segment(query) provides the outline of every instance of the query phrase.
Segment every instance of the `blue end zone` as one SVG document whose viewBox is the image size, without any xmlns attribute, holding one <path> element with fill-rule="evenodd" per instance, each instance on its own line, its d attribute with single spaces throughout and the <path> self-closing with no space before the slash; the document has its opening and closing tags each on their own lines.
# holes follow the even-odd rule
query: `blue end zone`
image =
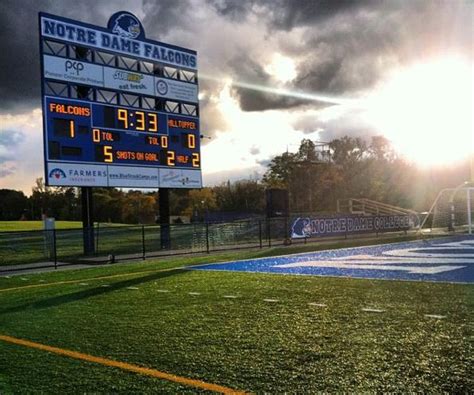
<svg viewBox="0 0 474 395">
<path fill-rule="evenodd" d="M 267 258 L 246 260 L 189 267 L 194 270 L 212 270 L 307 275 L 348 277 L 359 278 L 401 280 L 428 281 L 460 283 L 474 283 L 474 236 L 457 236 L 433 240 L 409 242 L 364 247 L 350 248 Z"/>
</svg>

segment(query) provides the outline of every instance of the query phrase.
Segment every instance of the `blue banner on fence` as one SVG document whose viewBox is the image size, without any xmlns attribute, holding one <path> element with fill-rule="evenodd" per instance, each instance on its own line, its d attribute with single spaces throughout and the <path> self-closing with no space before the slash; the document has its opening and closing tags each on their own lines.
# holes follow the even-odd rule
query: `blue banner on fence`
<svg viewBox="0 0 474 395">
<path fill-rule="evenodd" d="M 292 238 L 303 238 L 327 236 L 337 236 L 349 234 L 380 232 L 411 229 L 415 226 L 416 218 L 409 215 L 394 215 L 390 216 L 346 216 L 317 218 L 305 217 L 300 217 L 296 218 L 292 221 L 290 234 Z"/>
</svg>

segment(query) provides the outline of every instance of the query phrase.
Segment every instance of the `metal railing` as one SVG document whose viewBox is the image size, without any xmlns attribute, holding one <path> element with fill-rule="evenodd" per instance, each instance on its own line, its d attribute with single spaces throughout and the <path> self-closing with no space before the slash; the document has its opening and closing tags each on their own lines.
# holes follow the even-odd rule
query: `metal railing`
<svg viewBox="0 0 474 395">
<path fill-rule="evenodd" d="M 310 238 L 289 240 L 289 231 L 291 227 L 289 218 L 275 218 L 271 219 L 257 219 L 220 223 L 169 224 L 170 239 L 167 248 L 162 248 L 160 225 L 106 226 L 99 224 L 92 229 L 94 237 L 94 254 L 85 255 L 83 248 L 84 229 L 62 229 L 27 231 L 0 232 L 0 271 L 22 268 L 31 268 L 31 263 L 36 268 L 80 263 L 85 264 L 103 263 L 115 261 L 188 254 L 197 254 L 239 249 L 262 248 L 294 243 L 306 243 Z M 346 233 L 342 238 L 348 238 Z"/>
</svg>

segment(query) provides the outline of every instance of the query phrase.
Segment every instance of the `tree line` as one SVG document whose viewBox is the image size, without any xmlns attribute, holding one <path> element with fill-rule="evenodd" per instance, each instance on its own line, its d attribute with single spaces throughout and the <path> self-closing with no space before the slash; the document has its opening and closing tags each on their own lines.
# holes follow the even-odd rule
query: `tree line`
<svg viewBox="0 0 474 395">
<path fill-rule="evenodd" d="M 196 221 L 201 221 L 214 212 L 244 212 L 248 214 L 258 214 L 264 212 L 264 187 L 262 183 L 254 180 L 243 180 L 233 183 L 228 182 L 218 186 L 193 190 L 175 189 L 170 191 L 170 215 L 191 218 Z M 40 220 L 44 216 L 53 217 L 59 220 L 81 220 L 81 193 L 80 188 L 66 187 L 47 187 L 40 177 L 32 189 L 32 193 L 29 198 L 21 191 L 6 189 L 0 189 L 0 220 Z M 135 190 L 124 191 L 116 188 L 93 188 L 94 219 L 98 222 L 127 223 L 132 224 L 151 224 L 159 221 L 159 192 L 146 192 Z"/>
<path fill-rule="evenodd" d="M 469 165 L 461 163 L 457 166 L 435 170 L 421 170 L 398 155 L 388 140 L 381 136 L 373 136 L 370 141 L 346 136 L 322 146 L 308 139 L 303 139 L 296 153 L 285 152 L 274 157 L 270 162 L 261 181 L 243 180 L 195 190 L 175 189 L 170 191 L 170 215 L 189 217 L 194 220 L 235 218 L 235 213 L 254 214 L 263 214 L 265 210 L 265 190 L 269 188 L 288 189 L 290 198 L 290 211 L 295 213 L 310 212 L 335 212 L 338 199 L 355 198 L 366 198 L 419 211 L 427 210 L 441 188 L 455 186 L 468 179 Z M 81 220 L 81 200 L 79 188 L 63 187 L 46 187 L 41 177 L 33 187 L 31 197 L 26 197 L 23 192 L 7 189 L 0 189 L 0 220 L 39 219 L 44 215 L 63 220 Z M 125 191 L 114 188 L 94 188 L 94 217 L 96 221 L 120 223 L 157 223 L 159 192 Z M 226 218 L 222 213 L 234 213 Z M 218 212 L 221 217 L 213 215 Z"/>
</svg>

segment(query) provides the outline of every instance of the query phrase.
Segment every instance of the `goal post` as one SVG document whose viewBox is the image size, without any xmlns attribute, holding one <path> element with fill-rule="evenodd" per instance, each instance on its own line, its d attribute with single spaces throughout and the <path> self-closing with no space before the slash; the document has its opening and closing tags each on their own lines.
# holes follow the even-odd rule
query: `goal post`
<svg viewBox="0 0 474 395">
<path fill-rule="evenodd" d="M 473 234 L 474 220 L 474 183 L 470 182 L 465 182 L 457 187 L 444 189 L 440 191 L 429 211 L 425 217 L 420 227 L 422 231 L 428 230 L 432 232 L 452 232 Z"/>
</svg>

